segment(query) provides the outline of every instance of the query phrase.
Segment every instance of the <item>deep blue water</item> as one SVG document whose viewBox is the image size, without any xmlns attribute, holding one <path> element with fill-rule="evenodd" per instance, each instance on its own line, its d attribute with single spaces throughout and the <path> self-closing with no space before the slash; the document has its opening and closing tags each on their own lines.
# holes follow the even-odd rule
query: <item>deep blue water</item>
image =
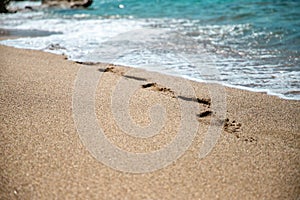
<svg viewBox="0 0 300 200">
<path fill-rule="evenodd" d="M 47 46 L 58 43 L 64 48 L 56 49 L 55 53 L 66 53 L 70 59 L 79 60 L 107 61 L 106 49 L 112 49 L 111 54 L 116 55 L 115 51 L 126 51 L 126 56 L 115 57 L 109 61 L 160 71 L 192 78 L 198 80 L 212 80 L 235 86 L 240 86 L 258 90 L 262 89 L 289 98 L 300 99 L 300 1 L 294 0 L 280 1 L 268 0 L 148 0 L 95 0 L 92 6 L 87 10 L 54 9 L 30 14 L 2 15 L 0 19 L 3 28 L 35 29 L 64 32 L 62 37 L 56 36 L 45 38 L 10 41 L 5 44 L 25 48 L 31 48 L 51 51 Z M 202 76 L 198 74 L 199 69 L 211 64 L 211 59 L 221 74 L 217 77 Z M 154 30 L 156 33 L 143 31 L 144 28 Z M 175 59 L 179 54 L 187 59 Z M 135 35 L 143 35 L 142 39 L 136 39 Z M 154 67 L 160 62 L 161 67 Z M 105 47 L 105 51 L 100 48 Z M 171 43 L 171 47 L 167 46 Z"/>
</svg>

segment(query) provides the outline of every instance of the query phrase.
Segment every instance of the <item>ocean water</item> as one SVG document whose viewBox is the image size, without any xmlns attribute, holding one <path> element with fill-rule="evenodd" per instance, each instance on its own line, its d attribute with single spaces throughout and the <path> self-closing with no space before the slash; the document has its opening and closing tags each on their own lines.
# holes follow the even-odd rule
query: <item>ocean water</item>
<svg viewBox="0 0 300 200">
<path fill-rule="evenodd" d="M 282 98 L 300 100 L 300 1 L 296 0 L 178 0 L 94 0 L 93 5 L 88 9 L 71 10 L 67 9 L 49 9 L 0 15 L 0 28 L 36 31 L 49 31 L 53 34 L 37 37 L 30 37 L 1 41 L 1 44 L 22 48 L 35 49 L 67 55 L 69 59 L 78 61 L 105 62 L 137 67 L 183 77 L 198 81 L 212 81 L 235 87 L 256 91 L 264 91 Z M 9 5 L 13 7 L 23 7 L 29 4 L 36 5 L 40 2 L 20 2 Z"/>
</svg>

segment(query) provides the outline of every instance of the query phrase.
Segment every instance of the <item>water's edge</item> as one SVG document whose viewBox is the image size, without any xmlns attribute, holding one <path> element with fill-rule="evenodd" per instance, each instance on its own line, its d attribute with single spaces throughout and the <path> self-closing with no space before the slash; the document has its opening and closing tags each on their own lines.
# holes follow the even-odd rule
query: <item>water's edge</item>
<svg viewBox="0 0 300 200">
<path fill-rule="evenodd" d="M 171 76 L 180 77 L 189 80 L 201 83 L 212 83 L 221 85 L 226 87 L 231 88 L 248 91 L 252 92 L 261 93 L 267 94 L 271 96 L 275 96 L 282 99 L 295 101 L 299 101 L 300 99 L 288 97 L 281 94 L 276 93 L 269 91 L 271 90 L 263 89 L 258 89 L 240 86 L 228 84 L 216 81 L 201 80 L 187 76 L 177 74 L 167 73 L 163 73 L 163 72 L 147 68 L 142 68 L 135 66 L 128 66 L 125 64 L 119 63 L 104 63 L 107 64 L 107 65 L 111 64 L 115 64 L 122 67 L 134 68 L 138 68 L 147 71 L 151 72 L 155 72 Z M 11 47 L 20 49 L 31 50 L 40 51 L 54 54 L 59 55 L 64 55 L 63 53 L 47 51 L 47 50 L 32 49 L 30 48 L 18 47 L 2 44 L 1 43 L 1 41 L 10 40 L 10 36 L 13 39 L 25 37 L 35 37 L 56 34 L 55 32 L 45 31 L 27 30 L 1 29 L 0 34 L 0 45 L 8 46 Z M 105 62 L 93 62 L 85 61 L 81 63 L 86 63 L 84 62 L 91 64 L 105 64 L 103 63 Z M 68 60 L 74 62 L 78 62 L 77 60 L 71 59 L 67 57 L 65 58 Z M 35 34 L 31 34 L 29 33 L 34 33 Z"/>
</svg>

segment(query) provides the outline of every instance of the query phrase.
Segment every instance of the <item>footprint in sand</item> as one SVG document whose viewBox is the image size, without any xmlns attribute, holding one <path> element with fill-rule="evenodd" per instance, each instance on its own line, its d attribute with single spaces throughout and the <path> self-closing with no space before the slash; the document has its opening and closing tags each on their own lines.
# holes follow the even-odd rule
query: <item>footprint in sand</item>
<svg viewBox="0 0 300 200">
<path fill-rule="evenodd" d="M 197 98 L 197 102 L 201 104 L 207 105 L 209 108 L 211 104 L 211 99 L 199 98 Z"/>
<path fill-rule="evenodd" d="M 91 66 L 101 64 L 97 62 L 85 62 L 75 61 L 75 63 L 83 65 L 87 65 Z"/>
<path fill-rule="evenodd" d="M 241 133 L 241 128 L 242 124 L 240 123 L 238 123 L 234 120 L 232 120 L 232 121 L 227 118 L 228 119 L 225 119 L 224 127 L 224 131 L 228 133 L 233 134 L 238 138 L 243 140 L 243 141 L 252 143 L 253 142 L 257 142 L 257 139 L 251 136 L 247 137 L 248 136 L 243 136 L 239 133 Z"/>
<path fill-rule="evenodd" d="M 104 69 L 104 72 L 110 72 L 115 73 L 116 71 L 114 67 L 106 67 L 108 68 Z"/>
<path fill-rule="evenodd" d="M 138 77 L 130 75 L 126 75 L 125 72 L 123 72 L 115 68 L 116 65 L 112 64 L 110 64 L 109 67 L 108 67 L 104 69 L 99 69 L 99 71 L 104 72 L 108 72 L 112 73 L 125 77 L 125 78 L 134 80 L 139 81 L 147 81 L 147 79 L 140 77 Z"/>
<path fill-rule="evenodd" d="M 229 133 L 235 133 L 240 132 L 240 129 L 242 125 L 241 123 L 238 123 L 234 120 L 232 121 L 227 118 L 226 117 L 224 124 L 224 130 Z"/>
<path fill-rule="evenodd" d="M 157 83 L 146 83 L 148 84 L 144 84 L 143 83 L 142 88 L 151 88 L 151 90 L 156 91 L 162 92 L 166 94 L 170 94 L 174 99 L 176 97 L 175 94 L 176 93 L 169 88 L 159 86 Z"/>
<path fill-rule="evenodd" d="M 109 64 L 107 68 L 103 69 L 99 68 L 101 69 L 97 69 L 100 71 L 105 73 L 109 73 L 107 72 L 112 73 L 118 75 L 123 76 L 125 72 L 120 69 L 117 68 L 116 65 L 112 64 Z"/>
</svg>

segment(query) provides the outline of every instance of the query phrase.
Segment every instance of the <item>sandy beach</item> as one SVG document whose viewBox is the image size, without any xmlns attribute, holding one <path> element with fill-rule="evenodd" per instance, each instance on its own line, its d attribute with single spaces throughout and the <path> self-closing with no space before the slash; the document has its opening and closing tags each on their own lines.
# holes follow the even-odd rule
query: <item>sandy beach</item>
<svg viewBox="0 0 300 200">
<path fill-rule="evenodd" d="M 1 76 L 0 97 L 1 101 L 0 112 L 0 199 L 300 199 L 300 101 L 285 100 L 262 93 L 257 93 L 224 87 L 221 93 L 215 92 L 209 84 L 188 81 L 188 85 L 192 86 L 196 96 L 180 96 L 175 89 L 157 82 L 156 78 L 167 80 L 175 85 L 185 81 L 183 79 L 125 67 L 103 64 L 77 63 L 67 60 L 62 56 L 38 51 L 17 49 L 0 45 Z M 184 102 L 198 109 L 192 110 L 189 117 L 197 123 L 196 134 L 187 150 L 169 165 L 152 172 L 142 173 L 133 173 L 116 170 L 100 162 L 89 150 L 77 130 L 76 117 L 73 99 L 80 70 L 87 70 L 96 78 L 102 76 L 96 87 L 95 98 L 95 109 L 98 122 L 109 141 L 120 149 L 136 153 L 157 151 L 171 142 L 181 126 L 180 121 L 182 117 L 178 102 Z M 165 119 L 159 133 L 148 138 L 140 138 L 128 135 L 118 125 L 112 109 L 114 100 L 121 102 L 123 93 L 116 93 L 117 86 L 128 84 L 136 88 L 129 98 L 129 116 L 138 126 L 147 127 L 151 122 L 151 105 L 160 104 L 165 108 Z M 211 125 L 221 130 L 220 135 L 210 153 L 203 158 L 199 158 L 199 152 Z M 219 109 L 225 109 L 225 116 L 218 117 Z M 214 118 L 220 122 L 212 125 Z"/>
</svg>

